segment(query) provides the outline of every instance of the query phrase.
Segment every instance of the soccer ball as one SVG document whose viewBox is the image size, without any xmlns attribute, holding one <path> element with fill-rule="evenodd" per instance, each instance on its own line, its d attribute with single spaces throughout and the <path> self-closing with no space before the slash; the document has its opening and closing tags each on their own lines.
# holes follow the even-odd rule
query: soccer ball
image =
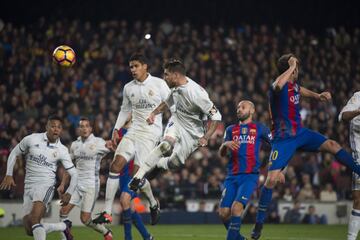
<svg viewBox="0 0 360 240">
<path fill-rule="evenodd" d="M 70 67 L 74 64 L 76 60 L 76 56 L 74 51 L 71 47 L 64 45 L 60 45 L 62 46 L 58 46 L 53 52 L 53 60 L 58 64 L 65 67 Z"/>
</svg>

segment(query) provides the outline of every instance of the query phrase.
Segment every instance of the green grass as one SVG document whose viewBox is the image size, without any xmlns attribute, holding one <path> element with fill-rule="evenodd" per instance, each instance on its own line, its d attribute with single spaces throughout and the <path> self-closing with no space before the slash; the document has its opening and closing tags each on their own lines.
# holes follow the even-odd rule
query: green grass
<svg viewBox="0 0 360 240">
<path fill-rule="evenodd" d="M 263 233 L 262 240 L 286 240 L 335 240 L 346 239 L 347 229 L 347 225 L 265 225 Z M 156 226 L 148 226 L 148 229 L 155 238 L 157 240 L 199 240 L 226 239 L 226 233 L 223 226 L 219 225 L 160 225 Z M 26 236 L 23 228 L 15 227 L 17 228 L 0 228 L 0 240 L 14 239 L 15 240 L 29 240 L 33 238 Z M 74 227 L 72 231 L 76 240 L 103 239 L 101 235 L 85 227 Z M 114 240 L 119 240 L 123 239 L 123 231 L 122 226 L 110 226 L 114 233 Z M 241 231 L 245 236 L 249 237 L 252 225 L 243 225 Z M 59 239 L 59 233 L 50 233 L 47 238 L 49 240 L 55 240 Z M 133 240 L 141 240 L 140 236 L 133 228 Z"/>
</svg>

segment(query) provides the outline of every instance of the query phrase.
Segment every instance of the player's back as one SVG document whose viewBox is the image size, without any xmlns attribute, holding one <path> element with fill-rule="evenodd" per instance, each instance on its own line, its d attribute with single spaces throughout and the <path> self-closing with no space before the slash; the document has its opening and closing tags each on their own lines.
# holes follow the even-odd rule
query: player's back
<svg viewBox="0 0 360 240">
<path fill-rule="evenodd" d="M 72 159 L 75 161 L 78 174 L 78 179 L 79 185 L 84 186 L 90 186 L 94 187 L 94 184 L 98 182 L 100 166 L 100 163 L 103 156 L 110 152 L 105 146 L 105 141 L 101 138 L 96 137 L 92 134 L 84 140 L 80 137 L 72 143 L 70 151 Z"/>
<path fill-rule="evenodd" d="M 54 143 L 50 143 L 47 138 L 46 133 L 35 133 L 25 137 L 19 144 L 20 149 L 25 155 L 26 169 L 25 180 L 25 184 L 51 183 L 55 183 L 56 178 L 57 162 L 61 159 L 70 158 L 67 148 L 63 145 L 59 139 Z"/>
<path fill-rule="evenodd" d="M 189 78 L 186 79 L 188 80 L 187 84 L 172 89 L 172 95 L 173 101 L 175 108 L 173 115 L 174 117 L 174 121 L 178 123 L 193 135 L 199 137 L 203 136 L 204 132 L 204 126 L 203 122 L 206 118 L 206 113 L 208 113 L 214 105 L 210 100 L 207 92 L 198 84 Z"/>
<path fill-rule="evenodd" d="M 229 160 L 227 168 L 229 176 L 247 173 L 252 173 L 256 174 L 259 173 L 259 168 L 261 164 L 261 159 L 259 158 L 259 154 L 261 145 L 261 141 L 264 141 L 270 143 L 270 132 L 267 127 L 260 123 L 255 122 L 251 122 L 246 124 L 234 124 L 227 127 L 225 135 L 225 141 L 238 141 L 240 145 L 238 150 L 231 151 L 229 154 Z"/>
<path fill-rule="evenodd" d="M 281 90 L 277 91 L 271 86 L 269 93 L 270 114 L 272 123 L 272 127 L 271 129 L 274 140 L 288 138 L 288 137 L 296 135 L 301 128 L 300 103 L 300 86 L 296 83 L 287 82 Z"/>
<path fill-rule="evenodd" d="M 134 132 L 145 135 L 151 137 L 155 135 L 161 136 L 162 130 L 162 115 L 160 114 L 155 118 L 155 123 L 151 125 L 147 124 L 146 119 L 150 114 L 160 103 L 166 99 L 170 92 L 170 90 L 164 80 L 153 76 L 149 75 L 145 81 L 141 82 L 137 80 L 133 80 L 124 86 L 124 98 L 126 97 L 131 104 L 132 116 L 132 124 L 129 131 Z"/>
</svg>

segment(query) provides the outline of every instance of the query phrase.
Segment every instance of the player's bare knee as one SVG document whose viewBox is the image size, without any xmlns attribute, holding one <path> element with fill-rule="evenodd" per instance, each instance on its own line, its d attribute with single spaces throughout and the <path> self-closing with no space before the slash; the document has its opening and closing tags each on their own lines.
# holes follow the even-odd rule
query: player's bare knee
<svg viewBox="0 0 360 240">
<path fill-rule="evenodd" d="M 331 139 L 327 140 L 320 148 L 320 150 L 325 151 L 330 153 L 335 154 L 341 149 L 341 146 L 338 144 L 339 143 Z"/>
<path fill-rule="evenodd" d="M 122 169 L 127 163 L 126 159 L 123 157 L 119 155 L 117 155 L 111 163 L 110 167 L 110 171 L 115 173 L 119 173 Z"/>
<path fill-rule="evenodd" d="M 223 222 L 224 222 L 230 219 L 231 213 L 230 208 L 220 208 L 219 213 L 219 215 Z"/>
<path fill-rule="evenodd" d="M 80 218 L 81 222 L 86 225 L 88 224 L 91 217 L 92 216 L 88 213 L 81 213 Z"/>
<path fill-rule="evenodd" d="M 120 203 L 122 207 L 122 209 L 129 209 L 131 206 L 131 202 L 124 198 L 121 198 L 120 201 Z"/>
<path fill-rule="evenodd" d="M 231 208 L 231 215 L 234 216 L 239 216 L 241 215 L 244 208 L 243 203 L 235 201 L 234 201 Z"/>
<path fill-rule="evenodd" d="M 169 141 L 165 140 L 161 142 L 158 147 L 159 147 L 160 150 L 163 155 L 163 156 L 167 157 L 165 156 L 170 156 L 172 152 L 173 148 L 172 144 Z"/>
<path fill-rule="evenodd" d="M 275 187 L 275 186 L 277 182 L 277 176 L 275 175 L 272 175 L 268 176 L 266 180 L 264 185 L 265 185 L 266 188 L 271 188 Z"/>
</svg>

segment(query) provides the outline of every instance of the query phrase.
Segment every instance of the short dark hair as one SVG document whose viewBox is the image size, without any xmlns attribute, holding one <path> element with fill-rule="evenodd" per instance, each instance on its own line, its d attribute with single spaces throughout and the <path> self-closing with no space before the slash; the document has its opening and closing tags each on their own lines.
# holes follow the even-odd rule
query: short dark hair
<svg viewBox="0 0 360 240">
<path fill-rule="evenodd" d="M 298 59 L 294 54 L 290 53 L 289 54 L 285 54 L 281 56 L 278 60 L 277 65 L 278 73 L 281 74 L 285 72 L 289 67 L 289 63 L 288 62 L 291 57 L 294 57 Z"/>
<path fill-rule="evenodd" d="M 136 52 L 132 54 L 129 60 L 129 62 L 134 61 L 138 61 L 143 64 L 147 64 L 149 68 L 149 61 L 147 57 L 144 54 Z"/>
<path fill-rule="evenodd" d="M 79 122 L 82 121 L 88 121 L 90 125 L 91 127 L 92 125 L 92 120 L 91 122 L 90 118 L 83 116 L 81 116 Z"/>
<path fill-rule="evenodd" d="M 177 72 L 183 75 L 186 75 L 186 70 L 184 65 L 182 61 L 178 59 L 170 59 L 164 63 L 163 68 L 166 69 L 171 72 Z"/>
<path fill-rule="evenodd" d="M 62 119 L 57 115 L 51 115 L 48 117 L 48 121 L 58 120 L 59 121 L 62 123 Z"/>
</svg>

